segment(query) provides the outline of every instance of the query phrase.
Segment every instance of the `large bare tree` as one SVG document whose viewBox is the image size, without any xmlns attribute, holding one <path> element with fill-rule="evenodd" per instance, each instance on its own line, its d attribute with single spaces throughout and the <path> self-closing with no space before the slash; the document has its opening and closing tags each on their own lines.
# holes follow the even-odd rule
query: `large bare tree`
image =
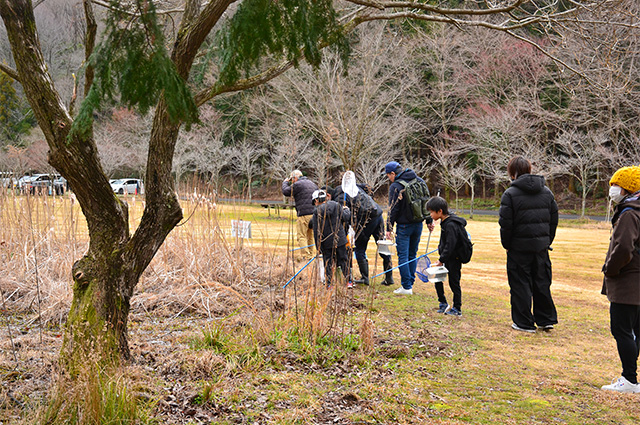
<svg viewBox="0 0 640 425">
<path fill-rule="evenodd" d="M 326 149 L 338 159 L 344 169 L 357 171 L 359 178 L 376 187 L 381 183 L 369 172 L 375 169 L 375 176 L 380 176 L 380 161 L 398 156 L 402 142 L 418 129 L 416 121 L 407 115 L 411 102 L 419 96 L 419 73 L 413 65 L 411 45 L 398 34 L 394 34 L 386 25 L 378 22 L 373 28 L 358 30 L 358 43 L 353 49 L 349 72 L 345 74 L 345 67 L 336 54 L 326 55 L 318 69 L 306 65 L 271 84 L 280 96 L 271 100 L 272 109 L 300 122 L 320 140 Z"/>
<path fill-rule="evenodd" d="M 483 3 L 463 3 L 374 0 L 348 0 L 336 8 L 331 0 L 272 2 L 245 0 L 236 7 L 233 0 L 187 0 L 171 10 L 162 10 L 164 2 L 148 0 L 116 1 L 82 0 L 85 16 L 85 57 L 87 61 L 83 82 L 85 98 L 75 117 L 53 82 L 39 36 L 31 0 L 0 0 L 0 9 L 15 66 L 0 62 L 0 69 L 21 84 L 49 147 L 49 161 L 71 184 L 87 221 L 90 241 L 86 254 L 74 264 L 72 272 L 74 297 L 68 319 L 63 354 L 70 368 L 89 351 L 101 353 L 105 359 L 128 358 L 127 324 L 131 297 L 138 280 L 167 236 L 183 217 L 171 172 L 176 141 L 181 127 L 197 121 L 197 107 L 224 93 L 243 90 L 263 84 L 305 60 L 315 65 L 320 64 L 322 48 L 329 45 L 340 46 L 345 53 L 348 44 L 345 35 L 355 27 L 369 21 L 405 18 L 450 24 L 457 27 L 476 26 L 507 32 L 520 39 L 527 40 L 518 30 L 527 26 L 555 36 L 562 30 L 590 23 L 588 13 L 624 6 L 626 14 L 601 24 L 637 29 L 637 15 L 629 14 L 635 1 L 605 0 L 581 0 L 559 3 L 518 0 Z M 146 169 L 146 208 L 134 235 L 129 232 L 127 205 L 113 194 L 99 158 L 93 131 L 93 112 L 104 98 L 144 111 L 153 110 Z M 211 57 L 206 51 L 215 28 L 221 45 L 212 70 L 215 77 L 210 85 L 198 85 L 194 65 Z M 94 9 L 95 4 L 106 7 L 105 39 L 96 46 L 97 24 Z M 539 49 L 547 51 L 553 46 L 530 41 Z M 170 25 L 179 21 L 174 32 Z"/>
</svg>

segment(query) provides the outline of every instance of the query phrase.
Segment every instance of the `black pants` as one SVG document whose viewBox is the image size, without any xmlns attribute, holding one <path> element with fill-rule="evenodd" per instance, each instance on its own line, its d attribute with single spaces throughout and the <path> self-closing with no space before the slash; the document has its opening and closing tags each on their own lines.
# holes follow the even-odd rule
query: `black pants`
<svg viewBox="0 0 640 425">
<path fill-rule="evenodd" d="M 640 306 L 615 303 L 611 303 L 610 308 L 610 312 L 611 332 L 616 341 L 618 352 L 622 365 L 622 376 L 632 383 L 637 383 L 637 361 L 640 351 Z"/>
<path fill-rule="evenodd" d="M 372 236 L 376 242 L 379 240 L 384 238 L 384 222 L 381 215 L 372 219 L 362 228 L 356 234 L 354 254 L 357 260 L 361 261 L 367 259 L 366 254 L 367 244 Z M 387 256 L 380 254 L 381 258 L 384 260 Z"/>
<path fill-rule="evenodd" d="M 520 327 L 526 329 L 535 329 L 535 325 L 542 326 L 557 324 L 557 314 L 550 290 L 552 277 L 551 264 L 547 250 L 536 252 L 524 252 L 509 250 L 507 254 L 507 271 L 511 297 L 511 314 L 513 322 Z M 532 312 L 532 299 L 533 301 L 533 315 Z"/>
<path fill-rule="evenodd" d="M 448 280 L 449 286 L 453 294 L 453 306 L 461 312 L 461 287 L 460 283 L 461 277 L 461 270 L 462 264 L 458 261 L 453 260 L 446 263 L 445 266 L 448 271 Z M 443 282 L 435 282 L 434 284 L 438 298 L 439 303 L 447 303 L 446 296 L 445 297 Z"/>
<path fill-rule="evenodd" d="M 325 271 L 325 283 L 327 287 L 331 285 L 336 266 L 340 268 L 345 279 L 351 281 L 351 276 L 346 245 L 343 245 L 336 248 L 321 248 Z"/>
</svg>

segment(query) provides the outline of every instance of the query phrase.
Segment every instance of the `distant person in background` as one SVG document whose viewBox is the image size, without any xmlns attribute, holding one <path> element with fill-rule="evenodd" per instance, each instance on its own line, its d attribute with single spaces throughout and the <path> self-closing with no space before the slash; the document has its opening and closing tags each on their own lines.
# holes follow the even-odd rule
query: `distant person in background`
<svg viewBox="0 0 640 425">
<path fill-rule="evenodd" d="M 328 199 L 327 193 L 323 190 L 317 190 L 311 195 L 316 207 L 309 225 L 313 230 L 316 248 L 322 253 L 324 263 L 325 277 L 325 283 L 327 287 L 331 286 L 336 266 L 340 268 L 344 277 L 347 281 L 347 288 L 353 288 L 353 282 L 351 278 L 350 265 L 347 248 L 347 239 L 344 226 L 345 223 L 349 223 L 351 216 L 349 208 L 341 205 L 334 201 Z"/>
<path fill-rule="evenodd" d="M 610 302 L 610 325 L 611 333 L 616 341 L 618 353 L 622 364 L 622 374 L 609 385 L 602 386 L 603 390 L 631 393 L 640 393 L 640 386 L 637 380 L 637 362 L 640 351 L 640 166 L 619 168 L 610 179 L 610 197 L 615 204 L 612 222 L 613 229 L 611 234 L 610 243 L 603 268 L 604 277 L 602 291 Z"/>
<path fill-rule="evenodd" d="M 314 243 L 312 230 L 308 227 L 314 210 L 314 206 L 312 200 L 312 194 L 318 189 L 317 185 L 303 175 L 300 170 L 294 170 L 289 177 L 282 182 L 282 192 L 284 196 L 294 198 L 295 205 L 297 216 L 297 220 L 296 224 L 298 244 L 300 249 L 298 259 L 303 260 L 313 258 L 315 255 L 313 247 Z"/>
<path fill-rule="evenodd" d="M 556 310 L 550 290 L 552 278 L 552 271 L 549 251 L 555 236 L 558 223 L 558 208 L 553 194 L 545 185 L 544 177 L 531 174 L 531 162 L 520 156 L 516 156 L 508 162 L 507 171 L 512 184 L 502 195 L 499 217 L 501 242 L 507 253 L 507 272 L 511 298 L 512 329 L 535 334 L 536 326 L 546 331 L 551 330 L 558 323 Z"/>
</svg>

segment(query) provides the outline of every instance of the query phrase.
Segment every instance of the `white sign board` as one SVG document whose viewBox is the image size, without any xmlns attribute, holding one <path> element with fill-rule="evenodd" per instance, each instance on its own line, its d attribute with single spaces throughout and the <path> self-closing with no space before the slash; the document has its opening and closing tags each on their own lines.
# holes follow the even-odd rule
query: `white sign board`
<svg viewBox="0 0 640 425">
<path fill-rule="evenodd" d="M 231 220 L 231 236 L 244 239 L 251 239 L 251 222 L 242 220 Z"/>
</svg>

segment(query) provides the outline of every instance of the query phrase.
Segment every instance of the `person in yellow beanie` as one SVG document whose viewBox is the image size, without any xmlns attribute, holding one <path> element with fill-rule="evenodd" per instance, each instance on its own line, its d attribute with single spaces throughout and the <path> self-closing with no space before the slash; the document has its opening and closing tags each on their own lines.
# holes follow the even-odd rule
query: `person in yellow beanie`
<svg viewBox="0 0 640 425">
<path fill-rule="evenodd" d="M 622 167 L 615 172 L 610 181 L 610 196 L 615 205 L 615 209 L 612 224 L 613 228 L 608 252 L 602 270 L 604 274 L 602 293 L 606 295 L 610 303 L 610 321 L 611 333 L 616 341 L 618 352 L 622 365 L 622 375 L 610 384 L 602 386 L 603 390 L 633 393 L 640 393 L 640 386 L 637 379 L 637 362 L 640 351 L 640 166 Z"/>
</svg>

